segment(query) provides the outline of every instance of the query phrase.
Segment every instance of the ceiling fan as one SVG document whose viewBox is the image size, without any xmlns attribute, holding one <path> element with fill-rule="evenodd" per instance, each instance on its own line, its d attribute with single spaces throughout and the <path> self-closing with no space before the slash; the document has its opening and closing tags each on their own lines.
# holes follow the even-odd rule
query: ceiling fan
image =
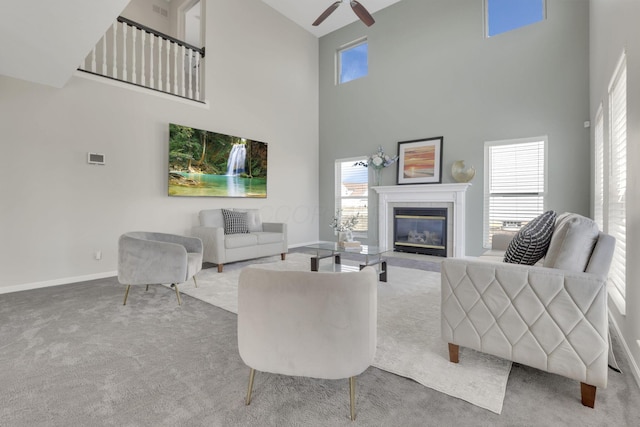
<svg viewBox="0 0 640 427">
<path fill-rule="evenodd" d="M 351 7 L 354 12 L 365 25 L 370 26 L 374 24 L 375 20 L 362 4 L 355 0 L 350 0 Z M 313 22 L 312 26 L 317 26 L 321 23 L 338 8 L 343 1 L 344 0 L 340 0 L 335 2 L 330 6 Z"/>
</svg>

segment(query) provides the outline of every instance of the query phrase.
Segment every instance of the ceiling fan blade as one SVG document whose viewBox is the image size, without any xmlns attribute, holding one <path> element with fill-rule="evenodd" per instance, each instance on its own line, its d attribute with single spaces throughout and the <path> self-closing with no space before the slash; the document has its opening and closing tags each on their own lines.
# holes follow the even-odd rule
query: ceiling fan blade
<svg viewBox="0 0 640 427">
<path fill-rule="evenodd" d="M 330 6 L 313 22 L 312 26 L 317 26 L 323 22 L 326 18 L 334 12 L 341 3 L 341 1 L 336 1 Z"/>
<path fill-rule="evenodd" d="M 372 17 L 362 4 L 355 0 L 350 0 L 350 4 L 354 12 L 365 25 L 370 26 L 374 24 L 375 22 L 374 18 Z"/>
</svg>

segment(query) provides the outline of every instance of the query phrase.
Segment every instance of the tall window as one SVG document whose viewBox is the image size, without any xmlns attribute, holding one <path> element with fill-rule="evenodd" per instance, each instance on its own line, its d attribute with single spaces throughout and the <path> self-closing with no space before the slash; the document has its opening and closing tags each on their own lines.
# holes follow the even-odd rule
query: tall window
<svg viewBox="0 0 640 427">
<path fill-rule="evenodd" d="M 595 151 L 594 156 L 594 202 L 593 211 L 594 218 L 600 230 L 604 230 L 604 143 L 604 117 L 602 105 L 600 105 L 596 114 L 594 130 L 594 147 Z"/>
<path fill-rule="evenodd" d="M 544 20 L 546 15 L 545 4 L 546 0 L 485 0 L 485 24 L 487 37 L 493 36 Z"/>
<path fill-rule="evenodd" d="M 367 167 L 361 166 L 355 166 L 355 162 L 362 162 L 366 164 L 367 158 L 350 158 L 348 159 L 338 159 L 335 163 L 336 186 L 335 190 L 336 200 L 336 210 L 340 209 L 343 218 L 351 216 L 358 215 L 358 222 L 354 230 L 354 236 L 366 238 L 368 227 L 368 171 Z"/>
<path fill-rule="evenodd" d="M 339 48 L 337 54 L 337 82 L 340 84 L 366 76 L 368 73 L 368 43 L 365 37 L 355 41 Z"/>
<path fill-rule="evenodd" d="M 627 122 L 627 87 L 626 56 L 623 54 L 614 74 L 609 87 L 609 102 L 610 164 L 608 192 L 608 207 L 607 232 L 616 238 L 616 246 L 609 275 L 609 279 L 614 291 L 614 301 L 617 296 L 621 297 L 623 302 L 621 307 L 624 311 L 626 272 L 625 264 L 626 256 L 626 204 L 627 140 L 626 136 Z"/>
<path fill-rule="evenodd" d="M 489 142 L 485 142 L 485 190 L 484 213 L 484 246 L 490 248 L 493 234 L 500 231 L 514 231 L 519 229 L 544 211 L 545 182 L 546 172 L 545 154 L 547 137 L 541 137 L 513 140 Z"/>
</svg>

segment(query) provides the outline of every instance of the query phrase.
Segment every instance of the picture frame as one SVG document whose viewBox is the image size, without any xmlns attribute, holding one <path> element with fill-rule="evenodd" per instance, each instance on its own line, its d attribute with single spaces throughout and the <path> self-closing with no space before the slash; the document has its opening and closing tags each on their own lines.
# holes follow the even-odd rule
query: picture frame
<svg viewBox="0 0 640 427">
<path fill-rule="evenodd" d="M 432 184 L 441 183 L 442 177 L 443 136 L 434 137 L 398 142 L 398 169 L 397 184 Z"/>
<path fill-rule="evenodd" d="M 168 164 L 168 195 L 172 197 L 220 197 L 267 198 L 267 173 L 268 143 L 242 137 L 224 134 L 177 124 L 169 123 Z"/>
</svg>

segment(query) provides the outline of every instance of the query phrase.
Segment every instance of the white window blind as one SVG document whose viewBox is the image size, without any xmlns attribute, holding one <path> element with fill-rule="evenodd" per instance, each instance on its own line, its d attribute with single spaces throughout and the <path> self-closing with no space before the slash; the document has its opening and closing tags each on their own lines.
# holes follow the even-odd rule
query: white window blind
<svg viewBox="0 0 640 427">
<path fill-rule="evenodd" d="M 624 300 L 625 297 L 626 269 L 626 181 L 627 167 L 626 163 L 627 151 L 627 140 L 626 136 L 627 122 L 627 89 L 626 60 L 623 55 L 609 88 L 610 130 L 610 166 L 608 208 L 608 233 L 616 238 L 616 246 L 609 275 L 610 282 Z"/>
<path fill-rule="evenodd" d="M 366 164 L 367 158 L 355 158 L 351 159 L 340 159 L 336 161 L 336 210 L 340 209 L 343 220 L 351 216 L 358 215 L 358 221 L 353 232 L 360 237 L 366 237 L 368 226 L 368 168 L 364 166 L 355 165 L 356 162 L 362 162 Z"/>
<path fill-rule="evenodd" d="M 594 207 L 593 205 L 594 218 L 600 230 L 604 230 L 604 116 L 602 106 L 601 104 L 596 114 L 594 130 L 594 147 L 595 151 L 594 178 Z"/>
<path fill-rule="evenodd" d="M 545 149 L 546 137 L 542 138 L 496 142 L 489 142 L 485 144 L 485 194 L 484 239 L 485 247 L 490 247 L 493 234 L 505 230 L 517 230 L 544 211 L 545 178 Z"/>
</svg>

